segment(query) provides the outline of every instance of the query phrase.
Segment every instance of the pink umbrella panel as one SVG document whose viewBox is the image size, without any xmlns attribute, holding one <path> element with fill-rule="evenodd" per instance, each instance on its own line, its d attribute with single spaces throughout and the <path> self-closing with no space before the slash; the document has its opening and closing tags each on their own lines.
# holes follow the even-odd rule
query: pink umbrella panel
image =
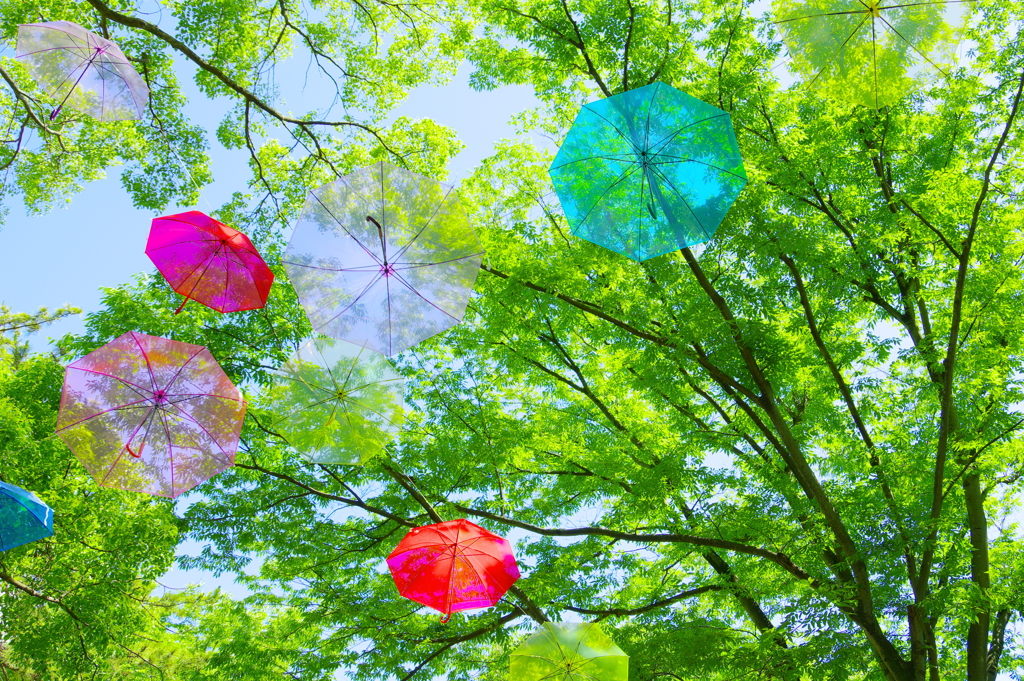
<svg viewBox="0 0 1024 681">
<path fill-rule="evenodd" d="M 194 300 L 218 312 L 225 313 L 263 308 L 266 304 L 274 279 L 274 274 L 246 235 L 199 211 L 188 212 L 156 218 L 152 223 L 146 249 L 146 253 L 174 290 L 186 298 L 175 312 L 179 312 L 189 300 Z"/>
<path fill-rule="evenodd" d="M 205 347 L 132 332 L 128 332 L 67 366 L 56 432 L 100 485 L 174 498 L 233 465 L 246 407 L 241 394 Z"/>
<path fill-rule="evenodd" d="M 54 21 L 19 25 L 16 56 L 24 65 L 42 90 L 60 102 L 50 115 L 51 120 L 55 119 L 66 104 L 100 121 L 141 119 L 148 103 L 149 89 L 141 77 L 116 44 L 70 21 Z"/>
</svg>

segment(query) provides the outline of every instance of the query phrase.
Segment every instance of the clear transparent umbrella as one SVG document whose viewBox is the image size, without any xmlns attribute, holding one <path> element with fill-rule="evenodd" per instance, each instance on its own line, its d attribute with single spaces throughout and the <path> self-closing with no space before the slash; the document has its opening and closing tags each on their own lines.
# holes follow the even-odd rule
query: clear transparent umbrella
<svg viewBox="0 0 1024 681">
<path fill-rule="evenodd" d="M 54 21 L 19 25 L 16 56 L 26 67 L 41 89 L 60 102 L 50 115 L 52 121 L 66 104 L 101 121 L 141 119 L 148 102 L 149 90 L 142 78 L 116 44 L 70 21 Z"/>
<path fill-rule="evenodd" d="M 381 354 L 351 343 L 329 339 L 314 339 L 305 343 L 273 376 L 274 381 L 260 402 L 274 413 L 272 427 L 310 461 L 317 463 L 359 465 L 379 452 L 393 439 L 404 419 L 404 380 Z"/>
<path fill-rule="evenodd" d="M 316 332 L 368 346 L 390 357 L 461 322 L 483 258 L 482 248 L 452 187 L 381 161 L 310 192 L 282 262 Z"/>
<path fill-rule="evenodd" d="M 959 29 L 971 0 L 935 0 L 902 2 L 898 0 L 774 0 L 772 7 L 774 19 L 789 50 L 792 69 L 809 83 L 836 98 L 876 109 L 892 104 L 913 90 L 937 77 L 946 76 L 955 58 Z"/>
<path fill-rule="evenodd" d="M 511 681 L 627 681 L 629 676 L 628 669 L 628 657 L 603 631 L 598 623 L 545 623 L 518 648 L 511 654 L 510 677 Z"/>
</svg>

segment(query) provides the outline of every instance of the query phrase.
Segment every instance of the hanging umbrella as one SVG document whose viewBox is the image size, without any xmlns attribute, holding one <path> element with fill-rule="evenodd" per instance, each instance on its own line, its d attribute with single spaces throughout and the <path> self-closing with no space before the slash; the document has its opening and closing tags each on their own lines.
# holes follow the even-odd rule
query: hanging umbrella
<svg viewBox="0 0 1024 681">
<path fill-rule="evenodd" d="M 521 575 L 507 540 L 463 519 L 412 529 L 388 556 L 387 561 L 399 593 L 404 597 L 444 613 L 446 622 L 452 612 L 494 606 Z"/>
<path fill-rule="evenodd" d="M 639 261 L 710 240 L 747 180 L 729 114 L 660 82 L 655 83 L 583 106 L 548 171 L 573 234 Z"/>
<path fill-rule="evenodd" d="M 174 290 L 186 298 L 175 312 L 180 311 L 191 298 L 221 313 L 257 309 L 265 306 L 274 277 L 272 272 L 246 235 L 198 211 L 188 212 L 156 218 L 152 222 L 146 249 L 146 253 Z"/>
<path fill-rule="evenodd" d="M 315 339 L 305 343 L 274 375 L 274 383 L 267 392 L 264 400 L 277 416 L 273 423 L 273 428 L 312 462 L 330 464 L 361 464 L 381 450 L 394 436 L 404 419 L 404 381 L 381 354 L 350 343 L 328 339 Z"/>
<path fill-rule="evenodd" d="M 23 62 L 42 90 L 60 102 L 50 115 L 50 120 L 54 120 L 66 103 L 100 121 L 141 119 L 148 100 L 149 90 L 143 80 L 116 44 L 69 21 L 53 21 L 19 25 L 16 57 Z"/>
<path fill-rule="evenodd" d="M 932 0 L 917 2 L 904 2 L 880 0 L 774 0 L 773 15 L 789 50 L 794 71 L 832 96 L 871 108 L 879 108 L 894 103 L 923 82 L 940 75 L 946 76 L 955 56 L 956 36 L 964 15 L 963 0 Z"/>
<path fill-rule="evenodd" d="M 282 262 L 315 330 L 325 335 L 371 347 L 390 357 L 461 321 L 482 260 L 482 249 L 455 192 L 450 186 L 382 162 L 353 173 L 310 192 Z"/>
<path fill-rule="evenodd" d="M 100 485 L 174 498 L 233 465 L 246 406 L 240 393 L 205 347 L 137 333 L 130 331 L 67 366 L 56 432 Z"/>
<path fill-rule="evenodd" d="M 53 511 L 33 493 L 11 484 L 0 482 L 0 551 L 6 551 L 12 548 L 53 535 Z"/>
<path fill-rule="evenodd" d="M 511 654 L 510 678 L 516 681 L 539 681 L 543 680 L 570 681 L 628 681 L 628 657 L 601 629 L 597 623 L 545 623 Z"/>
</svg>

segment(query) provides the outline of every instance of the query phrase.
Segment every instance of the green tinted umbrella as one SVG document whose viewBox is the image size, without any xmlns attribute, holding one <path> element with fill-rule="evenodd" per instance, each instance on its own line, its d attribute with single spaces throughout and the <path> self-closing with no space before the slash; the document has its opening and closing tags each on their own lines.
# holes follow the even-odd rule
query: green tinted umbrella
<svg viewBox="0 0 1024 681">
<path fill-rule="evenodd" d="M 334 464 L 361 464 L 381 450 L 394 436 L 404 419 L 404 382 L 383 355 L 351 343 L 329 339 L 316 339 L 307 342 L 278 370 L 264 400 L 274 411 L 273 428 L 312 462 Z"/>
<path fill-rule="evenodd" d="M 925 81 L 938 75 L 946 75 L 955 55 L 957 30 L 963 18 L 964 0 L 934 1 L 866 0 L 773 0 L 773 15 L 790 52 L 793 71 L 835 97 L 872 108 L 879 108 L 893 103 Z"/>
<path fill-rule="evenodd" d="M 628 657 L 611 639 L 607 637 L 597 623 L 545 623 L 512 653 L 510 675 L 511 681 L 628 681 Z"/>
</svg>

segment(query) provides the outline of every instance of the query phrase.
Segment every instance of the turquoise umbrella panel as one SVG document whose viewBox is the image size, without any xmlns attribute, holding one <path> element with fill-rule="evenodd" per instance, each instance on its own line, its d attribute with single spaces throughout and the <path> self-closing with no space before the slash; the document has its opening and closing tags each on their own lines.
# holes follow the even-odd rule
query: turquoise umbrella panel
<svg viewBox="0 0 1024 681">
<path fill-rule="evenodd" d="M 0 482 L 0 551 L 5 551 L 53 535 L 53 510 L 32 493 L 16 486 Z"/>
<path fill-rule="evenodd" d="M 552 181 L 574 234 L 632 258 L 643 260 L 711 239 L 747 180 L 729 114 L 664 84 L 656 83 L 583 106 L 549 170 Z"/>
</svg>

